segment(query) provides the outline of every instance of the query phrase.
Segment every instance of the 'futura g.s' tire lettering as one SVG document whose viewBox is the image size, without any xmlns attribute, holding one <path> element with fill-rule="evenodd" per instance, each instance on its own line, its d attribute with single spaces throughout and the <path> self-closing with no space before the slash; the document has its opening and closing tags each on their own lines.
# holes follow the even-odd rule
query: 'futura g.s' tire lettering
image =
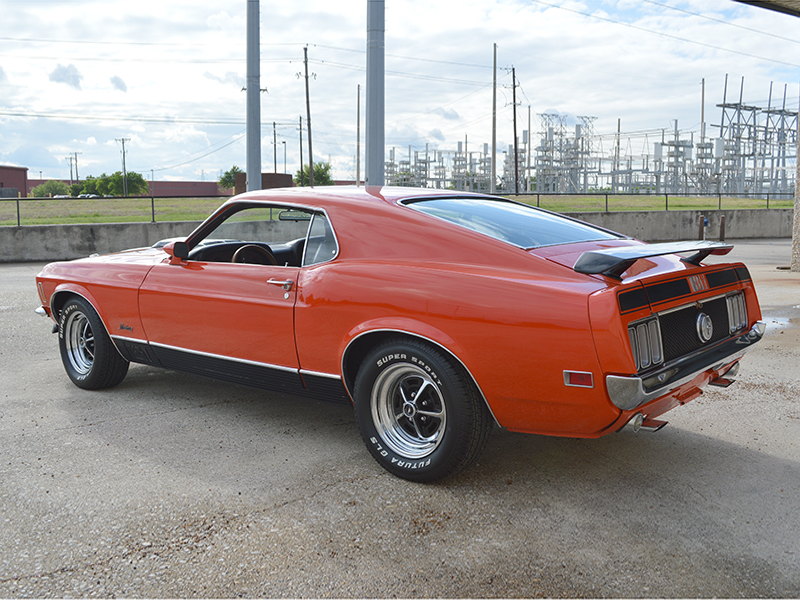
<svg viewBox="0 0 800 600">
<path fill-rule="evenodd" d="M 437 348 L 426 342 L 411 338 L 397 337 L 380 344 L 365 357 L 357 375 L 354 387 L 355 412 L 360 432 L 370 452 L 382 467 L 393 474 L 412 481 L 425 482 L 436 481 L 461 470 L 471 463 L 484 446 L 491 426 L 490 416 L 474 385 L 462 367 Z"/>
</svg>

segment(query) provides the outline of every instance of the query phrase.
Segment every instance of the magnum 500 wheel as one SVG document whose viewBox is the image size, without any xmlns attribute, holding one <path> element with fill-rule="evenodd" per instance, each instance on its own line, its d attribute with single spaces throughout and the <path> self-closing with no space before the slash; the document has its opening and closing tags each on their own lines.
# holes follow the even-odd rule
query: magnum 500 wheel
<svg viewBox="0 0 800 600">
<path fill-rule="evenodd" d="M 102 322 L 93 307 L 83 298 L 78 297 L 68 300 L 60 313 L 59 324 L 59 344 L 63 364 L 68 375 L 75 385 L 84 389 L 95 390 L 114 386 L 120 383 L 127 373 L 129 364 L 117 351 L 108 335 Z"/>
<path fill-rule="evenodd" d="M 432 482 L 462 470 L 474 460 L 483 448 L 491 426 L 490 416 L 474 385 L 461 366 L 430 344 L 412 339 L 396 338 L 381 344 L 366 356 L 357 375 L 354 388 L 355 411 L 360 432 L 369 450 L 382 467 L 399 477 L 418 482 Z"/>
</svg>

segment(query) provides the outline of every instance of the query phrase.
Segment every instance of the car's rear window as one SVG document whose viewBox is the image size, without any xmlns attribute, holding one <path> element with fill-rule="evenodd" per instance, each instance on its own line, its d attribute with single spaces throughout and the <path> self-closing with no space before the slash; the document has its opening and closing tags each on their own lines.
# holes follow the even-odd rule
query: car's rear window
<svg viewBox="0 0 800 600">
<path fill-rule="evenodd" d="M 419 211 L 526 249 L 560 244 L 611 239 L 619 239 L 619 236 L 580 222 L 574 221 L 539 209 L 515 202 L 482 198 L 435 198 L 410 201 L 405 204 L 409 207 Z"/>
</svg>

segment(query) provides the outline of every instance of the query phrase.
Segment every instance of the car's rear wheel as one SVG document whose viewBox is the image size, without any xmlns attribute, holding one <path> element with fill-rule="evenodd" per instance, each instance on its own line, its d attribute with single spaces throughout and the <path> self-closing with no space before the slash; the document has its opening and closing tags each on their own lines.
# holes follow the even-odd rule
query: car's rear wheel
<svg viewBox="0 0 800 600">
<path fill-rule="evenodd" d="M 59 323 L 59 342 L 62 359 L 66 372 L 74 384 L 84 389 L 100 389 L 114 386 L 120 383 L 127 373 L 129 364 L 117 351 L 108 335 L 100 318 L 90 304 L 82 298 L 76 297 L 67 301 L 60 314 Z"/>
<path fill-rule="evenodd" d="M 434 346 L 416 339 L 394 338 L 376 347 L 365 358 L 357 375 L 354 387 L 355 411 L 360 432 L 371 454 L 386 470 L 405 479 L 421 482 L 435 481 L 460 471 L 472 462 L 482 450 L 491 427 L 491 418 L 476 388 L 462 367 Z"/>
</svg>

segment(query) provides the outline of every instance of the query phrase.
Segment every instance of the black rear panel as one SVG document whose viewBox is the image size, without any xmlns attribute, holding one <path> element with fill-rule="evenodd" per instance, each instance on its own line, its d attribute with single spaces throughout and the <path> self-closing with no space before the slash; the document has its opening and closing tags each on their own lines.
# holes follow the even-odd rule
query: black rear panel
<svg viewBox="0 0 800 600">
<path fill-rule="evenodd" d="M 703 307 L 699 308 L 694 304 L 678 310 L 660 315 L 659 316 L 665 363 L 691 353 L 707 345 L 728 337 L 730 333 L 726 299 L 724 297 L 701 303 Z M 711 340 L 706 343 L 701 342 L 697 330 L 697 322 L 700 312 L 707 314 L 711 318 L 713 325 L 713 332 Z"/>
</svg>

